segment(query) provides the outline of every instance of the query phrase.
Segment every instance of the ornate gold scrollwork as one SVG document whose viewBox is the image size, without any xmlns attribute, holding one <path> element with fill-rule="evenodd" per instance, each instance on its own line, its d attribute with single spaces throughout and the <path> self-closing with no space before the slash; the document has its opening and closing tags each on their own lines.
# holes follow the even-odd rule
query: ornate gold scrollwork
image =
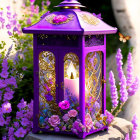
<svg viewBox="0 0 140 140">
<path fill-rule="evenodd" d="M 105 81 L 104 77 L 103 75 L 102 83 L 105 84 L 106 83 L 106 79 Z"/>
<path fill-rule="evenodd" d="M 64 91 L 64 82 L 61 82 L 61 87 Z"/>
</svg>

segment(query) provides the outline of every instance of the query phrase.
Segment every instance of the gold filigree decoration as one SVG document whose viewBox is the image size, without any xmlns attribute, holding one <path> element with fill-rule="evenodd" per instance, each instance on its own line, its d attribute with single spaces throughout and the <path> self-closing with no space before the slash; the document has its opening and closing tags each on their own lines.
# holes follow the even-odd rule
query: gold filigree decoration
<svg viewBox="0 0 140 140">
<path fill-rule="evenodd" d="M 102 52 L 98 51 L 99 52 L 92 52 L 87 54 L 85 61 L 85 76 L 86 92 L 86 102 L 89 102 L 89 97 L 93 97 L 91 98 L 95 99 L 90 101 L 91 104 L 91 108 L 93 107 L 94 103 L 98 100 L 100 104 L 100 110 L 97 111 L 102 113 L 102 93 L 101 95 L 102 91 Z M 90 107 L 88 107 L 89 112 L 90 114 L 90 109 L 89 109 Z"/>
<path fill-rule="evenodd" d="M 83 15 L 80 15 L 84 22 L 85 22 L 92 25 L 98 25 L 99 23 L 99 19 L 93 15 L 90 15 L 92 16 L 85 14 L 81 14 Z"/>
<path fill-rule="evenodd" d="M 53 21 L 54 17 L 58 15 L 52 14 L 50 16 L 49 14 L 46 18 L 46 21 L 52 24 L 59 25 L 60 24 L 64 24 L 70 22 L 72 20 L 73 20 L 74 15 L 72 14 L 68 15 L 68 16 L 67 20 L 63 22 L 55 23 Z"/>
</svg>

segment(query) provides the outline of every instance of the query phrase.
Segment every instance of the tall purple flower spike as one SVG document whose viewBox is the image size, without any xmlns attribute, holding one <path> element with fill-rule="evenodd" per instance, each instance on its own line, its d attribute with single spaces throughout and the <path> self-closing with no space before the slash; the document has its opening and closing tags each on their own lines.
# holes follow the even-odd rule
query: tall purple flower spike
<svg viewBox="0 0 140 140">
<path fill-rule="evenodd" d="M 120 99 L 122 103 L 125 103 L 127 101 L 128 97 L 128 93 L 126 87 L 126 79 L 124 75 L 125 74 L 123 74 L 120 80 Z"/>
<path fill-rule="evenodd" d="M 137 120 L 137 116 L 135 114 L 132 120 L 133 128 L 132 133 L 131 140 L 136 140 L 137 138 L 137 131 L 138 127 Z"/>
<path fill-rule="evenodd" d="M 132 84 L 133 82 L 133 68 L 132 55 L 131 53 L 128 54 L 127 63 L 127 85 L 129 88 Z"/>
<path fill-rule="evenodd" d="M 118 103 L 118 96 L 117 89 L 115 83 L 114 75 L 112 71 L 110 71 L 109 76 L 110 90 L 111 94 L 112 104 L 113 108 L 117 107 Z"/>
<path fill-rule="evenodd" d="M 123 63 L 122 61 L 123 57 L 121 53 L 121 49 L 119 48 L 116 55 L 116 61 L 118 74 L 119 79 L 121 79 L 124 74 L 123 71 L 122 67 Z"/>
</svg>

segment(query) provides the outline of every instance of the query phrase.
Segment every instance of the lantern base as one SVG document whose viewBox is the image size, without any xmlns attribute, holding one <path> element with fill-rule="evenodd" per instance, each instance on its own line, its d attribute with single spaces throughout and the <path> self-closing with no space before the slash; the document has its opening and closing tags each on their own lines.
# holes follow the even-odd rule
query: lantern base
<svg viewBox="0 0 140 140">
<path fill-rule="evenodd" d="M 73 136 L 76 136 L 82 139 L 86 138 L 86 136 L 90 135 L 97 132 L 102 131 L 108 130 L 108 128 L 106 125 L 105 127 L 91 131 L 92 132 L 83 132 L 76 134 L 75 134 L 72 132 L 60 131 L 58 132 L 54 131 L 50 131 L 44 128 L 36 129 L 33 128 L 32 133 L 37 134 L 39 132 L 51 134 L 55 135 L 53 134 L 61 134 Z"/>
</svg>

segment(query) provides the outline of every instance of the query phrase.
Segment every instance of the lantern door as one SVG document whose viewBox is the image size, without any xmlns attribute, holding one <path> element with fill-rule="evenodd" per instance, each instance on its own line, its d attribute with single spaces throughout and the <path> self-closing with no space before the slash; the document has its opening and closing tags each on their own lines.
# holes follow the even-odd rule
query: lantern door
<svg viewBox="0 0 140 140">
<path fill-rule="evenodd" d="M 40 51 L 39 56 L 39 126 L 40 128 L 44 128 L 47 126 L 47 122 L 48 121 L 44 120 L 50 117 L 55 114 L 59 114 L 59 109 L 57 104 L 58 102 L 59 97 L 57 96 L 59 95 L 58 90 L 59 92 L 58 85 L 59 81 L 58 76 L 58 58 L 58 52 L 57 50 L 49 49 L 48 51 L 48 49 L 44 51 Z"/>
</svg>

